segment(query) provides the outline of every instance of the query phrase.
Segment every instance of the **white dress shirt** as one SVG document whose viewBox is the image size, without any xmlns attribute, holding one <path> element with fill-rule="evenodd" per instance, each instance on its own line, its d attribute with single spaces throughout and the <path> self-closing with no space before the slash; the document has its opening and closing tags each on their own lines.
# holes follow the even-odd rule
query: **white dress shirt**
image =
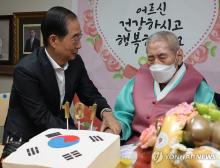
<svg viewBox="0 0 220 168">
<path fill-rule="evenodd" d="M 60 109 L 61 107 L 64 99 L 65 93 L 65 73 L 64 73 L 65 71 L 68 67 L 69 66 L 67 62 L 64 66 L 65 67 L 62 67 L 56 63 L 53 59 L 49 54 L 45 48 L 45 50 L 46 54 L 55 71 L 57 81 L 59 89 L 60 97 Z"/>
</svg>

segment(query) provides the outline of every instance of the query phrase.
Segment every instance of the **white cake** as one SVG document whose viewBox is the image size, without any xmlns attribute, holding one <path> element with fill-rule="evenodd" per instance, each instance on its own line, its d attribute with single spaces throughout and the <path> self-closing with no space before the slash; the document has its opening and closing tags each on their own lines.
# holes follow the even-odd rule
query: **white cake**
<svg viewBox="0 0 220 168">
<path fill-rule="evenodd" d="M 24 144 L 13 153 L 3 160 L 3 168 L 43 168 L 47 167 L 60 168 L 115 168 L 120 160 L 120 143 L 119 136 L 107 133 L 99 132 L 95 131 L 77 130 L 54 129 L 50 129 L 34 137 Z"/>
</svg>

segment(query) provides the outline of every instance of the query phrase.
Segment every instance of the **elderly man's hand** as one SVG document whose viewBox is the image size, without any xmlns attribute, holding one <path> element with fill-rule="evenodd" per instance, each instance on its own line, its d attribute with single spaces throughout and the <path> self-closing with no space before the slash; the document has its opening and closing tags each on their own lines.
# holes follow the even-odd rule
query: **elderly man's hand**
<svg viewBox="0 0 220 168">
<path fill-rule="evenodd" d="M 101 126 L 101 130 L 99 131 L 109 132 L 119 135 L 121 131 L 121 128 L 119 123 L 115 118 L 112 113 L 113 112 L 105 112 L 104 110 L 103 115 L 103 121 Z"/>
</svg>

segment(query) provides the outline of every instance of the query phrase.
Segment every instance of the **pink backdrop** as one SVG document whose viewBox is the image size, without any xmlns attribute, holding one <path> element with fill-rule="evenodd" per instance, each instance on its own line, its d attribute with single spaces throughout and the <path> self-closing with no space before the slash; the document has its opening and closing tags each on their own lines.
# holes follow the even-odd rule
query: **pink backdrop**
<svg viewBox="0 0 220 168">
<path fill-rule="evenodd" d="M 115 52 L 108 47 L 107 41 L 108 41 L 97 26 L 102 22 L 97 21 L 97 15 L 95 18 L 95 10 L 98 10 L 96 5 L 98 4 L 98 0 L 78 0 L 78 16 L 81 23 L 81 27 L 83 31 L 82 46 L 80 53 L 84 61 L 88 71 L 89 75 L 99 90 L 107 99 L 112 108 L 119 91 L 126 82 L 136 73 L 135 69 L 139 67 L 134 65 L 133 66 L 133 62 L 129 63 L 123 63 L 123 60 L 115 54 Z M 205 37 L 201 36 L 201 41 L 187 57 L 185 61 L 192 64 L 204 75 L 206 79 L 209 84 L 215 91 L 220 93 L 220 80 L 219 76 L 220 68 L 220 56 L 219 58 L 220 50 L 220 16 L 218 10 L 213 9 L 218 12 L 213 12 L 213 16 L 211 19 L 213 22 L 212 26 L 210 23 L 209 29 Z M 142 56 L 138 57 L 138 61 L 137 65 L 146 62 L 146 56 Z M 219 8 L 218 1 L 213 1 L 211 2 Z M 197 14 L 198 9 L 194 9 L 195 15 Z M 115 25 L 111 25 L 113 29 Z M 131 5 L 130 3 L 125 5 Z M 199 1 L 202 3 L 204 1 Z M 114 12 L 114 9 L 111 11 Z M 176 15 L 178 16 L 178 12 Z M 123 9 L 122 14 L 123 16 Z M 194 34 L 193 32 L 190 33 Z"/>
</svg>

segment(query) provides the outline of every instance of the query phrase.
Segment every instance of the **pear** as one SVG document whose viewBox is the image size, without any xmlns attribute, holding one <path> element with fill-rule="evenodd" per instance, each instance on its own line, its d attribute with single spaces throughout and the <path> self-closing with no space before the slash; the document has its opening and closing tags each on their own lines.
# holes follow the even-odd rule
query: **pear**
<svg viewBox="0 0 220 168">
<path fill-rule="evenodd" d="M 193 139 L 190 141 L 208 141 L 211 134 L 211 129 L 209 124 L 210 122 L 206 119 L 203 117 L 199 115 L 198 115 L 194 117 L 187 122 L 186 131 L 190 131 L 189 132 L 191 136 L 187 137 L 187 138 L 191 137 Z"/>
<path fill-rule="evenodd" d="M 211 138 L 212 146 L 218 149 L 220 149 L 220 136 L 219 132 L 220 126 L 220 121 L 218 121 L 212 124 L 212 133 Z"/>
</svg>

